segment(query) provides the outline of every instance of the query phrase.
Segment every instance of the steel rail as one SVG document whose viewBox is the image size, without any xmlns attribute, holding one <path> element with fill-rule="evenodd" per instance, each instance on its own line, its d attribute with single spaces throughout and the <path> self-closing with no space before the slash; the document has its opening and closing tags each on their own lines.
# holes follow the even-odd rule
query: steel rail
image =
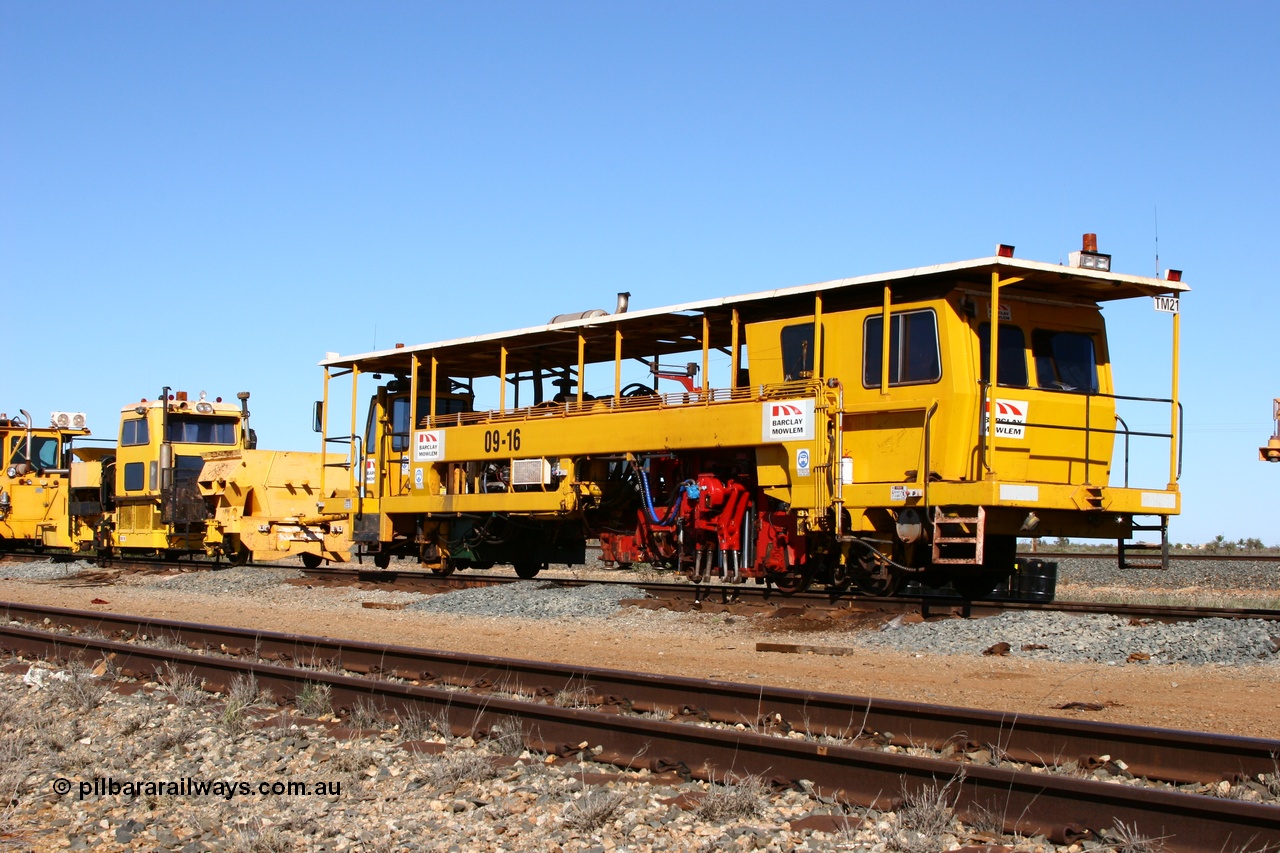
<svg viewBox="0 0 1280 853">
<path fill-rule="evenodd" d="M 123 674 L 149 678 L 169 667 L 193 672 L 212 690 L 225 690 L 236 677 L 254 676 L 260 686 L 290 700 L 310 684 L 327 685 L 336 706 L 354 707 L 364 701 L 391 713 L 412 710 L 446 717 L 453 732 L 483 735 L 505 721 L 518 721 L 526 747 L 633 768 L 680 769 L 691 777 L 719 781 L 751 774 L 802 788 L 806 779 L 819 793 L 847 802 L 894 809 L 906 792 L 951 781 L 956 795 L 956 811 L 962 818 L 980 813 L 1000 815 L 1006 831 L 1046 835 L 1057 844 L 1098 835 L 1120 822 L 1145 835 L 1161 838 L 1166 850 L 1204 853 L 1247 846 L 1251 849 L 1280 849 L 1280 808 L 1207 797 L 976 765 L 965 766 L 962 776 L 953 762 L 725 730 L 435 689 L 126 644 L 119 642 L 1 626 L 4 647 L 21 654 L 63 658 L 75 652 L 109 656 Z"/>
<path fill-rule="evenodd" d="M 1165 621 L 1186 621 L 1209 618 L 1280 620 L 1280 610 L 1252 608 L 1195 607 L 1180 605 L 1144 605 L 1104 602 L 986 600 L 966 601 L 958 597 L 934 595 L 900 596 L 889 598 L 862 596 L 851 597 L 839 592 L 813 592 L 784 596 L 763 586 L 718 584 L 658 583 L 621 580 L 602 580 L 547 577 L 541 581 L 555 586 L 576 587 L 592 585 L 637 587 L 656 598 L 695 602 L 698 606 L 737 605 L 771 606 L 786 610 L 813 608 L 867 612 L 909 613 L 920 612 L 927 616 L 942 615 L 985 616 L 1011 611 L 1062 612 L 1116 615 Z M 329 567 L 303 571 L 304 575 L 323 581 L 426 592 L 525 582 L 518 578 L 501 575 L 440 576 L 429 572 L 386 570 L 341 569 Z"/>
<path fill-rule="evenodd" d="M 1046 766 L 1073 761 L 1087 769 L 1121 760 L 1132 775 L 1176 783 L 1208 783 L 1275 772 L 1280 741 L 965 708 L 488 656 L 70 609 L 0 602 L 0 613 L 33 624 L 95 630 L 104 635 L 131 638 L 160 636 L 191 648 L 276 661 L 483 690 L 550 696 L 567 691 L 588 697 L 596 705 L 635 711 L 664 710 L 685 718 L 737 724 L 784 734 L 793 731 L 872 744 L 966 751 L 984 747 L 1011 760 Z"/>
<path fill-rule="evenodd" d="M 1280 554 L 1272 553 L 1268 554 L 1208 553 L 1202 554 L 1170 553 L 1169 558 L 1172 561 L 1221 562 L 1246 562 L 1275 563 L 1280 562 Z M 1025 558 L 1057 560 L 1072 559 L 1106 561 L 1115 563 L 1118 558 L 1117 552 L 1081 552 L 1059 551 L 1041 551 L 1037 552 L 1019 552 L 1017 556 Z"/>
</svg>

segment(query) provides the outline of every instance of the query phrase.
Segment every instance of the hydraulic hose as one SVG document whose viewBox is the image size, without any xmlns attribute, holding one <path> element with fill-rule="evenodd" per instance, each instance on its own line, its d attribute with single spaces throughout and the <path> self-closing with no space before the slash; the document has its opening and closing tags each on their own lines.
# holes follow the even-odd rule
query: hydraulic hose
<svg viewBox="0 0 1280 853">
<path fill-rule="evenodd" d="M 676 490 L 665 519 L 658 519 L 653 503 L 649 486 L 647 475 L 643 468 L 637 465 L 635 469 L 639 477 L 645 511 L 650 521 L 656 526 L 666 526 L 670 524 L 675 514 L 680 498 L 682 489 L 692 481 L 683 482 Z"/>
</svg>

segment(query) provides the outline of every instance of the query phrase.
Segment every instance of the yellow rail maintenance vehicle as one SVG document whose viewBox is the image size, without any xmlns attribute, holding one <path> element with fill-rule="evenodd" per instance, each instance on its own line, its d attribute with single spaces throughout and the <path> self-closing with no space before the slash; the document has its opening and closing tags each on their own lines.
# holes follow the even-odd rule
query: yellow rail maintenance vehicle
<svg viewBox="0 0 1280 853">
<path fill-rule="evenodd" d="M 205 550 L 213 557 L 225 556 L 238 566 L 252 560 L 271 561 L 298 555 L 306 567 L 316 568 L 325 560 L 344 562 L 350 559 L 352 544 L 343 518 L 319 515 L 319 477 L 324 464 L 340 465 L 346 457 L 335 453 L 324 456 L 309 452 L 237 449 L 204 453 L 204 465 L 197 482 L 211 514 L 205 530 Z M 330 493 L 330 497 L 347 495 L 346 490 Z"/>
<path fill-rule="evenodd" d="M 642 311 L 628 311 L 624 293 L 616 311 L 561 315 L 546 326 L 323 360 L 325 398 L 316 407 L 323 450 L 338 443 L 347 453 L 342 466 L 324 468 L 323 494 L 336 477 L 349 495 L 322 501 L 321 510 L 347 516 L 358 553 L 384 566 L 392 556 L 412 557 L 440 572 L 510 563 L 520 577 L 532 577 L 549 563 L 581 564 L 588 539 L 598 539 L 605 560 L 624 565 L 645 562 L 682 571 L 696 582 L 755 580 L 792 593 L 816 581 L 838 589 L 852 583 L 869 594 L 891 594 L 906 580 L 953 587 L 968 597 L 988 593 L 1017 571 L 1017 537 L 1113 538 L 1124 548 L 1138 531 L 1158 531 L 1167 552 L 1167 519 L 1179 511 L 1178 313 L 1172 313 L 1171 390 L 1167 397 L 1118 395 L 1113 383 L 1101 302 L 1150 296 L 1173 303 L 1186 288 L 1175 270 L 1162 279 L 1115 274 L 1090 234 L 1068 265 L 1023 261 L 1004 245 L 991 257 Z M 1138 489 L 1128 484 L 1130 448 L 1141 440 L 1169 459 L 1168 483 Z M 1152 407 L 1168 431 L 1133 431 L 1116 413 L 1119 405 Z M 360 433 L 360 379 L 370 374 L 377 383 Z M 350 384 L 350 432 L 330 398 Z"/>
<path fill-rule="evenodd" d="M 48 426 L 35 426 L 30 415 L 23 410 L 20 417 L 0 416 L 0 549 L 71 551 L 87 526 L 89 537 L 101 514 L 101 504 L 79 500 L 86 487 L 93 498 L 97 487 L 85 478 L 88 466 L 101 464 L 75 461 L 82 455 L 92 458 L 96 456 L 94 449 L 73 449 L 73 439 L 90 435 L 83 412 L 53 412 Z"/>
<path fill-rule="evenodd" d="M 157 400 L 141 400 L 122 409 L 119 438 L 114 457 L 104 465 L 103 481 L 110 484 L 108 500 L 114 511 L 105 518 L 94 546 L 102 558 L 118 555 L 174 557 L 183 554 L 205 554 L 206 524 L 210 513 L 197 485 L 204 463 L 203 454 L 223 450 L 249 450 L 256 446 L 256 437 L 248 425 L 247 392 L 239 393 L 239 404 L 223 403 L 221 396 L 210 402 L 202 391 L 198 400 L 189 400 L 186 391 L 173 392 L 166 386 Z"/>
</svg>

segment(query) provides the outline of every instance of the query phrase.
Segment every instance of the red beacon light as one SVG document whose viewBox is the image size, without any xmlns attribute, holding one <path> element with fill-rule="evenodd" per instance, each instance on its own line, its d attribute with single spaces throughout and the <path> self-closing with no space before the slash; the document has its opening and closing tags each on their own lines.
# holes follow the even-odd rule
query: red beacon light
<svg viewBox="0 0 1280 853">
<path fill-rule="evenodd" d="M 1069 266 L 1090 270 L 1106 272 L 1110 272 L 1111 255 L 1098 252 L 1096 233 L 1084 233 L 1082 240 L 1082 247 L 1080 251 L 1071 252 L 1069 256 Z"/>
<path fill-rule="evenodd" d="M 1005 244 L 998 244 L 996 248 L 996 254 L 998 257 L 1009 258 L 1014 258 L 1014 251 L 1015 247 L 1013 245 Z"/>
<path fill-rule="evenodd" d="M 1181 282 L 1182 278 L 1182 270 L 1168 269 L 1165 272 L 1165 280 L 1173 282 Z"/>
</svg>

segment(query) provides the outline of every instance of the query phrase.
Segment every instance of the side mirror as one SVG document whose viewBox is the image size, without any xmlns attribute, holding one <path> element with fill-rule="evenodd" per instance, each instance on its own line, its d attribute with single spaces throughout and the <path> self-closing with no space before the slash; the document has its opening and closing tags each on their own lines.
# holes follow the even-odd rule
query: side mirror
<svg viewBox="0 0 1280 853">
<path fill-rule="evenodd" d="M 323 425 L 324 405 L 323 401 L 317 401 L 314 403 L 313 416 L 313 431 L 319 433 L 323 433 Z"/>
<path fill-rule="evenodd" d="M 250 428 L 247 445 L 247 449 L 253 450 L 257 448 L 258 439 L 257 438 L 256 430 Z"/>
</svg>

